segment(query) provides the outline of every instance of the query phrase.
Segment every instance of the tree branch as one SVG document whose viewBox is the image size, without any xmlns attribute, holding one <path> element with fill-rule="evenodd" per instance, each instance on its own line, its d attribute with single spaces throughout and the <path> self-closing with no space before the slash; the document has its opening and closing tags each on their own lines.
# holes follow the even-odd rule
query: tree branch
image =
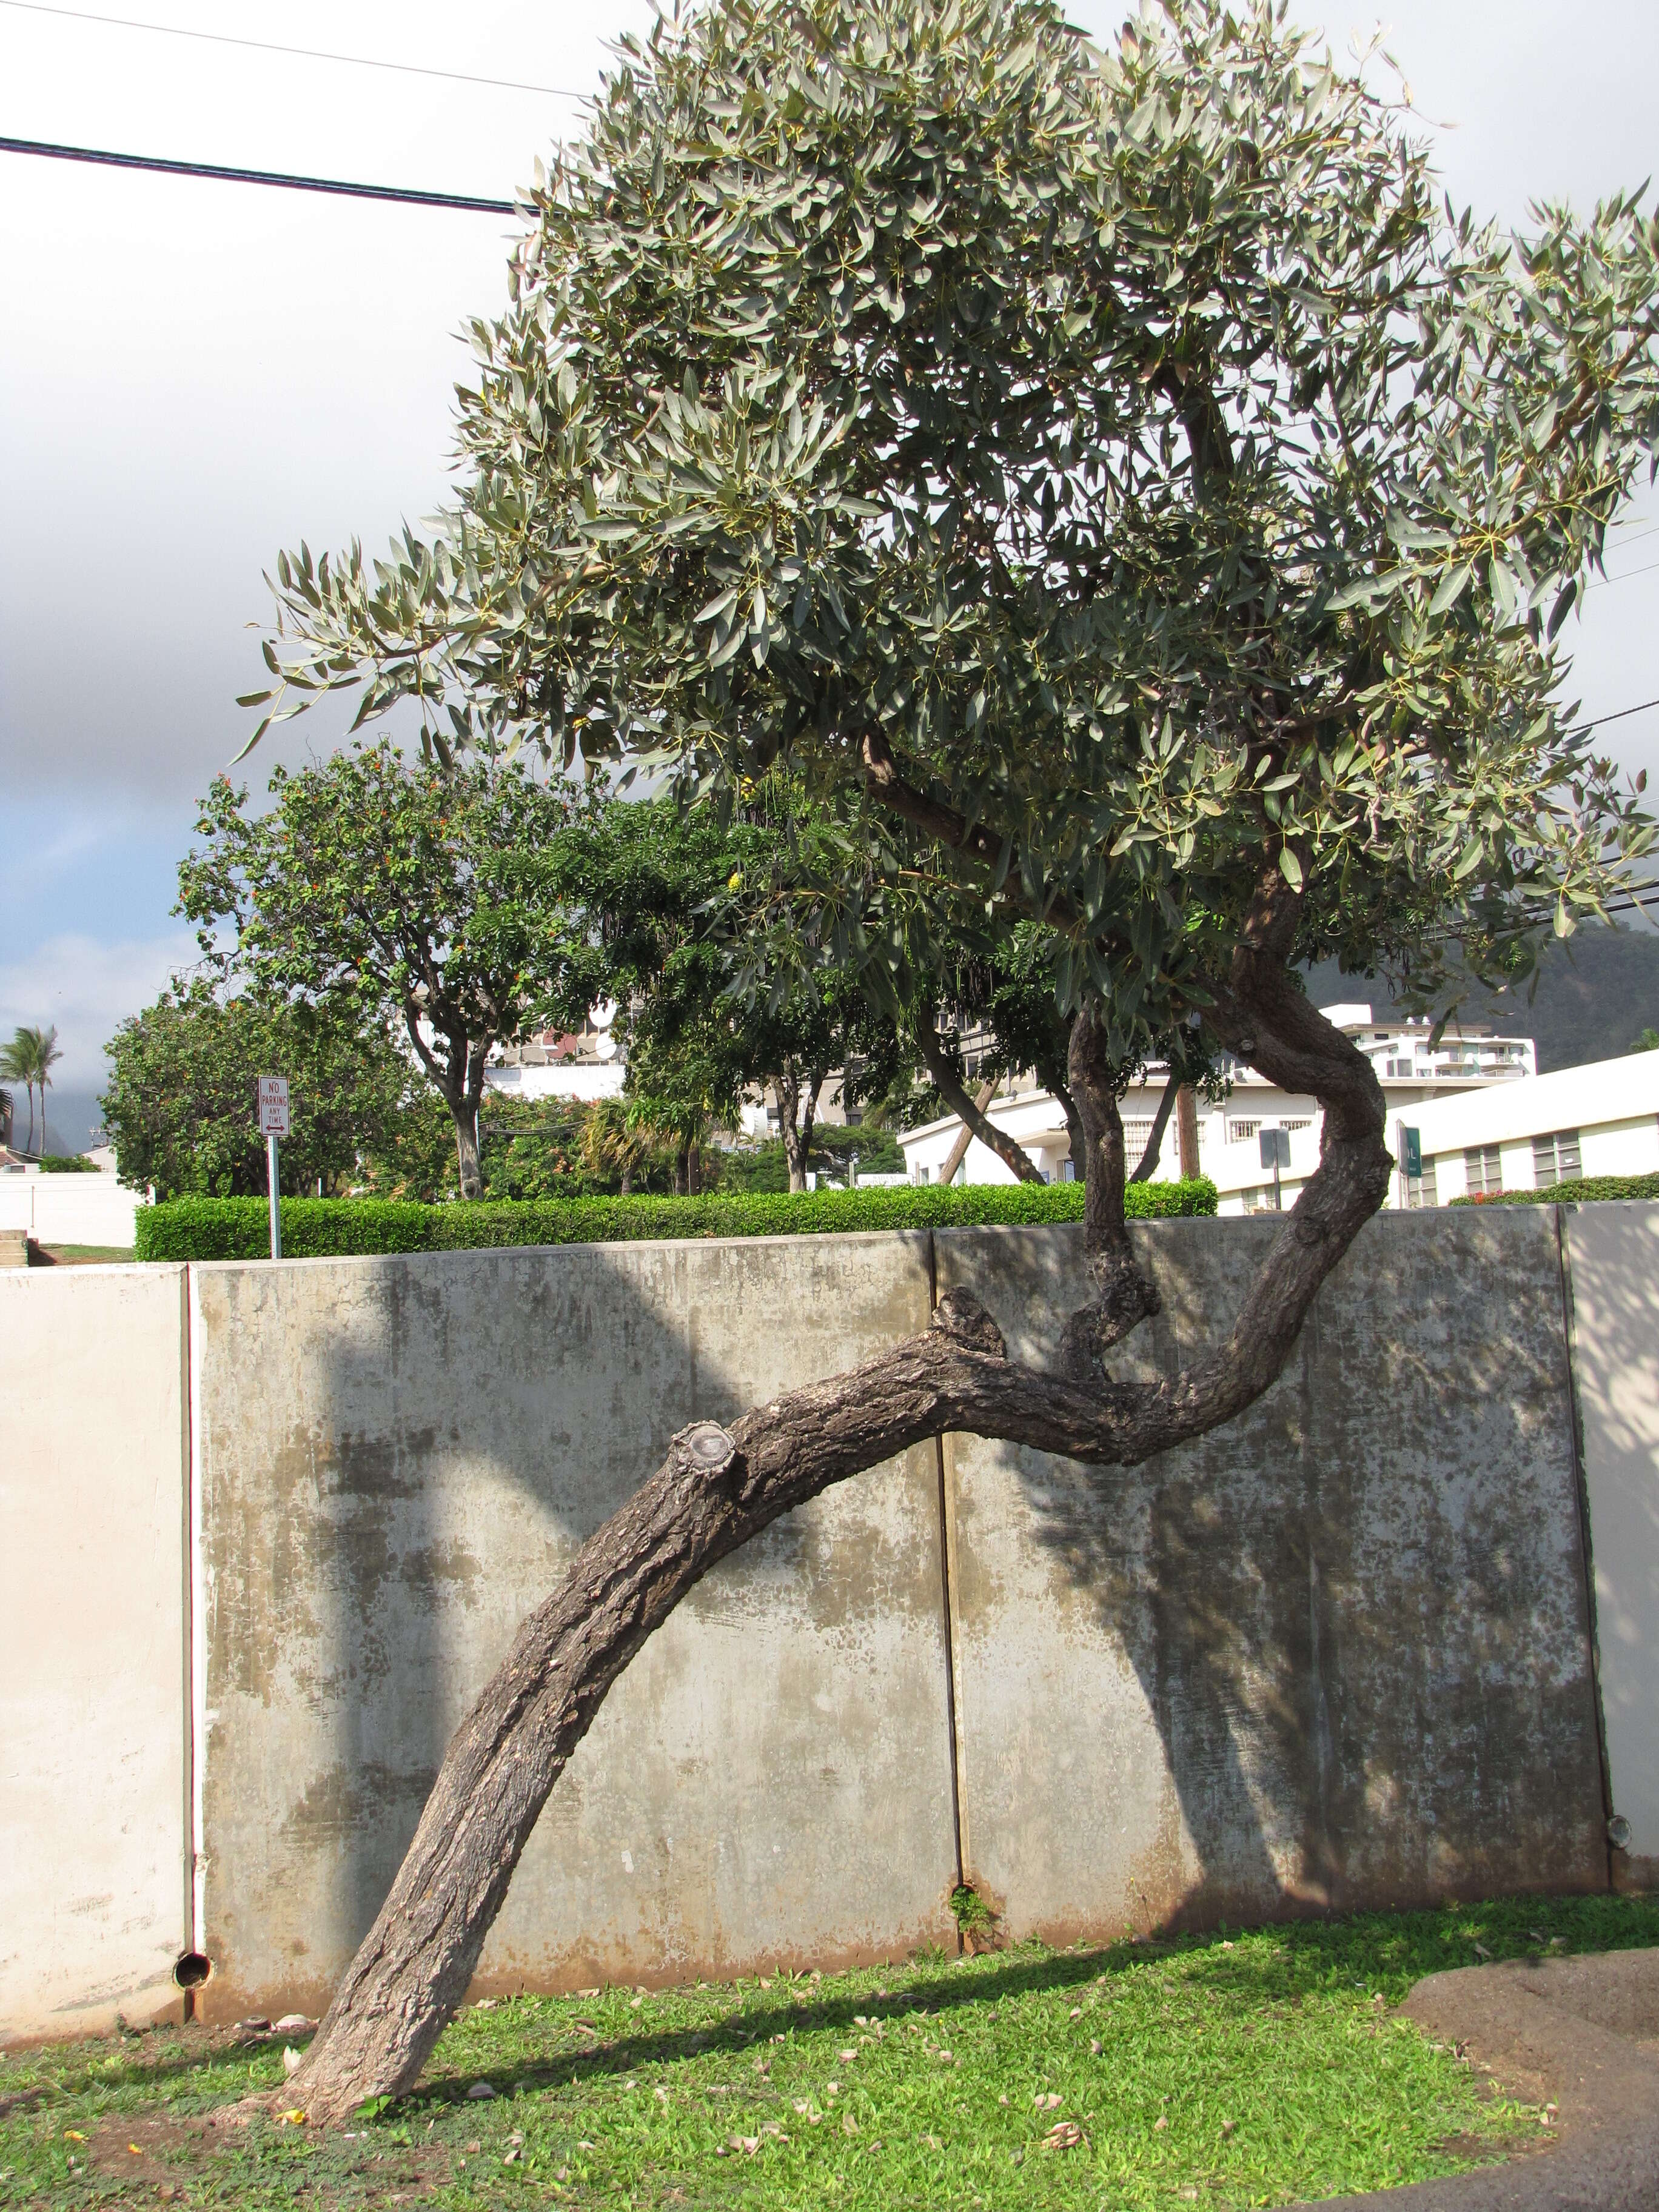
<svg viewBox="0 0 1659 2212">
<path fill-rule="evenodd" d="M 1143 1182 L 1150 1180 L 1158 1163 L 1164 1133 L 1183 1079 L 1172 1061 L 1170 1074 L 1139 1164 L 1129 1179 L 1133 1182 Z"/>
<path fill-rule="evenodd" d="M 995 1153 L 1019 1181 L 1042 1182 L 1042 1174 L 1022 1147 L 992 1122 L 959 1080 L 939 1041 L 934 1008 L 926 1005 L 921 1011 L 915 1024 L 915 1041 L 927 1070 L 949 1106 L 962 1120 L 964 1128 Z"/>
</svg>

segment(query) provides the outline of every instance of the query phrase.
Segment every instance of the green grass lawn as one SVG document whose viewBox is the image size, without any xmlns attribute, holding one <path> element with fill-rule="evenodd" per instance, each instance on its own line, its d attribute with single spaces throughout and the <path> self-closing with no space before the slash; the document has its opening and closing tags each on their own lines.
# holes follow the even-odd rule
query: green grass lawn
<svg viewBox="0 0 1659 2212">
<path fill-rule="evenodd" d="M 846 1976 L 775 1975 L 737 1984 L 510 2001 L 471 2008 L 444 2037 L 418 2094 L 331 2136 L 275 2121 L 227 2135 L 199 2124 L 210 2107 L 283 2081 L 281 2049 L 269 2040 L 177 2028 L 6 2056 L 0 2066 L 0 2203 L 58 2207 L 173 2201 L 254 2208 L 358 2205 L 817 2208 L 1263 2206 L 1443 2175 L 1539 2143 L 1540 2116 L 1490 2096 L 1469 2065 L 1389 2013 L 1422 1973 L 1504 1956 L 1659 1943 L 1659 1899 L 1595 1899 L 1511 1903 L 1059 1952 L 1028 1946 L 964 1961 L 938 1955 Z"/>
<path fill-rule="evenodd" d="M 37 1246 L 39 1257 L 33 1264 L 96 1264 L 137 1263 L 134 1248 L 118 1248 L 69 1243 L 53 1243 Z"/>
</svg>

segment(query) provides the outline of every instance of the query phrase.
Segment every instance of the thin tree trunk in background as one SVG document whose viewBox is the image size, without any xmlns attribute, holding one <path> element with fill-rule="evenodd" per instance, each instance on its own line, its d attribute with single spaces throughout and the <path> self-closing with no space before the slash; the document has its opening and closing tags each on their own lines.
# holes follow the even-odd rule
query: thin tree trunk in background
<svg viewBox="0 0 1659 2212">
<path fill-rule="evenodd" d="M 939 1179 L 942 1184 L 949 1185 L 960 1167 L 972 1140 L 975 1130 L 964 1119 L 963 1124 L 942 1168 Z M 995 1092 L 994 1079 L 981 1084 L 975 1102 L 976 1109 L 982 1114 Z"/>
<path fill-rule="evenodd" d="M 969 1096 L 940 1045 L 932 1010 L 924 1009 L 916 1026 L 916 1042 L 930 1075 L 952 1111 L 962 1120 L 966 1134 L 975 1137 L 1005 1163 L 1018 1181 L 1042 1182 L 1041 1172 L 1019 1145 L 990 1121 L 981 1104 Z"/>
<path fill-rule="evenodd" d="M 800 1085 L 799 1073 L 792 1061 L 786 1061 L 783 1071 L 777 1079 L 780 1130 L 786 1157 L 789 1191 L 793 1194 L 805 1191 L 805 1148 L 798 1123 Z"/>
<path fill-rule="evenodd" d="M 1195 1093 L 1190 1085 L 1182 1085 L 1177 1100 L 1179 1155 L 1182 1179 L 1196 1178 L 1201 1172 L 1200 1159 L 1200 1135 Z"/>
<path fill-rule="evenodd" d="M 1179 1073 L 1172 1070 L 1164 1087 L 1146 1143 L 1139 1164 L 1130 1178 L 1132 1182 L 1150 1181 L 1158 1166 L 1164 1135 L 1180 1085 Z"/>
<path fill-rule="evenodd" d="M 478 1142 L 477 1111 L 465 1096 L 450 1103 L 455 1130 L 460 1194 L 463 1200 L 474 1200 L 482 1197 L 483 1186 Z"/>
</svg>

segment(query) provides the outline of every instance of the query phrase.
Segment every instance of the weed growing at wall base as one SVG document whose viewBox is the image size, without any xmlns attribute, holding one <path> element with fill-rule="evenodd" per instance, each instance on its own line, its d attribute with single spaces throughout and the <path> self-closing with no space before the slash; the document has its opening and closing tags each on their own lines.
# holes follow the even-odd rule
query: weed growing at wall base
<svg viewBox="0 0 1659 2212">
<path fill-rule="evenodd" d="M 727 1237 L 1082 1221 L 1085 1188 L 1073 1183 L 856 1189 L 802 1194 L 717 1193 L 690 1198 L 649 1195 L 429 1206 L 388 1200 L 283 1199 L 282 1202 L 283 1251 L 289 1258 L 690 1237 Z M 269 1252 L 266 1200 L 185 1198 L 138 1210 L 136 1248 L 142 1261 L 256 1260 Z M 1138 1218 L 1214 1215 L 1218 1193 L 1206 1179 L 1128 1185 L 1125 1211 Z"/>
<path fill-rule="evenodd" d="M 445 2034 L 417 2094 L 321 2137 L 295 2124 L 210 2130 L 204 2115 L 248 2090 L 281 2085 L 283 2038 L 178 2029 L 8 2055 L 0 2065 L 0 2188 L 9 2199 L 64 2212 L 88 2204 L 216 2202 L 257 2212 L 409 2203 L 478 2212 L 536 2203 L 657 2212 L 689 2205 L 784 2212 L 826 2204 L 842 2212 L 1129 2212 L 1189 2202 L 1209 2207 L 1277 2204 L 1446 2175 L 1537 2144 L 1541 2116 L 1488 2094 L 1473 2068 L 1389 2012 L 1423 1973 L 1494 1958 L 1531 1956 L 1554 1937 L 1567 1952 L 1659 1942 L 1659 1899 L 1584 1898 L 1511 1902 L 1054 1952 L 1031 1945 L 960 1961 L 933 1958 L 836 1977 L 779 1972 L 729 1986 L 647 1991 L 625 1987 L 467 2008 Z"/>
</svg>

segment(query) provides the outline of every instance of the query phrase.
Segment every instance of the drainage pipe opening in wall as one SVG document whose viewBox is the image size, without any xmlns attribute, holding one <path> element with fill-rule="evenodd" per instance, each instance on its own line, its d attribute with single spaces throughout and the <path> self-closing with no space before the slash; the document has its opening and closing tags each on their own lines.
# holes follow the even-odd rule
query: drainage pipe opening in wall
<svg viewBox="0 0 1659 2212">
<path fill-rule="evenodd" d="M 200 1988 L 210 1978 L 212 1969 L 210 1961 L 204 1954 L 196 1951 L 185 1951 L 176 1960 L 173 1972 L 173 1982 L 182 1990 L 191 1991 Z"/>
</svg>

